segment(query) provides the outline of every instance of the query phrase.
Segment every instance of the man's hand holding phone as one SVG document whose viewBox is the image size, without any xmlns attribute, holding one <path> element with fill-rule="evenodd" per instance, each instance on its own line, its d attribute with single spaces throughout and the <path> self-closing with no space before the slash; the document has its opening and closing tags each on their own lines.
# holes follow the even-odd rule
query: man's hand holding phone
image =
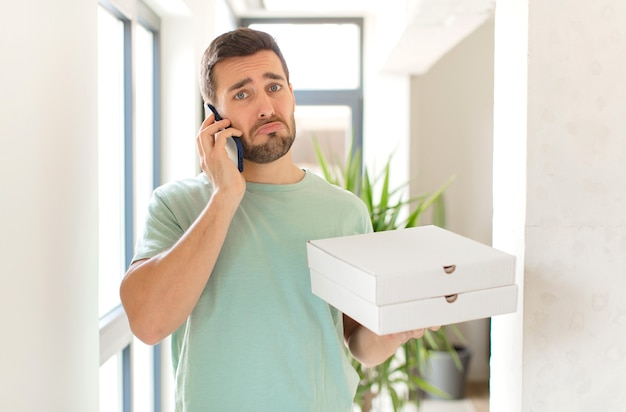
<svg viewBox="0 0 626 412">
<path fill-rule="evenodd" d="M 231 136 L 230 139 L 226 139 L 226 146 L 225 146 L 227 153 L 240 172 L 243 172 L 243 146 L 241 140 L 239 136 Z M 219 121 L 223 120 L 217 110 L 212 104 L 206 103 L 205 107 L 213 113 L 215 121 Z M 231 127 L 230 125 L 225 128 Z"/>
<path fill-rule="evenodd" d="M 233 190 L 239 197 L 239 202 L 245 191 L 245 179 L 228 155 L 226 147 L 227 143 L 233 136 L 238 138 L 242 133 L 240 130 L 230 127 L 230 121 L 226 119 L 217 120 L 214 114 L 210 114 L 205 119 L 196 138 L 198 153 L 200 157 L 201 167 L 204 172 L 214 185 L 216 191 L 227 189 L 227 191 Z"/>
</svg>

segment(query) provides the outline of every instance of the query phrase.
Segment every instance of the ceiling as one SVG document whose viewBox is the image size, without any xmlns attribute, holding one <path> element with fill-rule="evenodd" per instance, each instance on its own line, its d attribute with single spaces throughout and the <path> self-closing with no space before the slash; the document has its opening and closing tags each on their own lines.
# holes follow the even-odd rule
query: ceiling
<svg viewBox="0 0 626 412">
<path fill-rule="evenodd" d="M 426 73 L 439 59 L 466 37 L 483 24 L 493 15 L 496 0 L 396 0 L 394 4 L 400 4 L 397 18 L 391 17 L 401 26 L 395 28 L 397 33 L 390 42 L 383 42 L 389 46 L 379 54 L 383 56 L 380 69 L 385 72 L 418 75 Z M 391 0 L 229 0 L 233 11 L 239 16 L 363 16 L 382 15 L 389 10 Z"/>
<path fill-rule="evenodd" d="M 243 8 L 247 11 L 266 11 L 276 13 L 313 13 L 327 16 L 334 13 L 344 14 L 349 13 L 357 13 L 361 14 L 373 11 L 380 7 L 380 0 L 318 0 L 314 1 L 308 0 L 239 0 L 230 2 L 236 7 Z"/>
</svg>

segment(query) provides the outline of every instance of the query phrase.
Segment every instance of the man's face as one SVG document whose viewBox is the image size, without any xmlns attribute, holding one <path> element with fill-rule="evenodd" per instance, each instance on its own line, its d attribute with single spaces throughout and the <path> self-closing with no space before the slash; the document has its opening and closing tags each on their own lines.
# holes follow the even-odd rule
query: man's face
<svg viewBox="0 0 626 412">
<path fill-rule="evenodd" d="M 229 58 L 215 65 L 216 93 L 216 105 L 221 115 L 230 120 L 233 127 L 243 132 L 241 139 L 244 150 L 244 158 L 255 163 L 270 163 L 284 156 L 289 150 L 295 138 L 295 131 L 294 109 L 295 101 L 291 85 L 288 83 L 279 58 L 274 52 L 263 50 L 250 56 Z"/>
</svg>

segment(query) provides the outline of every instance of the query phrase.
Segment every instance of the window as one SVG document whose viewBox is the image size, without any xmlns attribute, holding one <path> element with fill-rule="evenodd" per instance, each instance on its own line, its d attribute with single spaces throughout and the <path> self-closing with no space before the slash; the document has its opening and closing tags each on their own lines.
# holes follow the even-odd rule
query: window
<svg viewBox="0 0 626 412">
<path fill-rule="evenodd" d="M 292 150 L 294 161 L 301 167 L 308 169 L 321 175 L 321 169 L 318 164 L 314 145 L 314 141 L 318 142 L 326 160 L 332 163 L 339 163 L 344 161 L 348 152 L 346 143 L 352 137 L 352 110 L 350 106 L 328 105 L 297 105 L 295 113 L 298 137 L 294 143 Z"/>
<path fill-rule="evenodd" d="M 251 28 L 271 33 L 278 43 L 290 69 L 290 79 L 297 90 L 327 90 L 358 89 L 360 85 L 360 26 L 351 21 L 330 21 L 310 22 L 304 21 L 300 23 L 296 21 L 292 23 L 284 22 L 260 22 L 249 24 Z"/>
<path fill-rule="evenodd" d="M 98 12 L 98 30 L 99 200 L 99 303 L 100 329 L 100 411 L 160 411 L 160 348 L 144 345 L 133 337 L 119 298 L 120 281 L 132 257 L 135 242 L 153 188 L 159 184 L 159 72 L 158 68 L 159 46 L 159 19 L 143 3 L 137 2 L 136 15 L 126 15 L 117 8 L 114 0 L 101 0 Z"/>
<path fill-rule="evenodd" d="M 100 366 L 99 381 L 100 379 L 99 409 L 101 412 L 108 411 L 117 411 L 122 410 L 122 356 L 115 354 Z"/>
<path fill-rule="evenodd" d="M 158 77 L 158 71 L 155 66 L 158 56 L 158 40 L 157 33 L 139 23 L 136 29 L 135 45 L 136 49 L 136 73 L 142 73 L 136 79 L 136 136 L 134 150 L 134 195 L 135 233 L 135 237 L 140 234 L 147 209 L 147 204 L 153 190 L 159 183 L 159 175 L 158 160 L 160 156 L 158 144 L 155 138 L 159 133 L 159 127 L 156 121 L 159 117 L 157 101 L 159 88 L 155 81 Z"/>
<path fill-rule="evenodd" d="M 313 141 L 317 140 L 326 158 L 332 161 L 343 161 L 353 140 L 355 150 L 360 150 L 362 146 L 363 102 L 363 89 L 362 85 L 363 61 L 362 43 L 363 21 L 359 18 L 314 19 L 302 18 L 250 18 L 241 20 L 241 25 L 270 33 L 277 41 L 288 64 L 297 104 L 295 115 L 298 135 L 293 145 L 293 160 L 301 166 L 318 173 L 317 161 L 313 149 Z"/>
</svg>

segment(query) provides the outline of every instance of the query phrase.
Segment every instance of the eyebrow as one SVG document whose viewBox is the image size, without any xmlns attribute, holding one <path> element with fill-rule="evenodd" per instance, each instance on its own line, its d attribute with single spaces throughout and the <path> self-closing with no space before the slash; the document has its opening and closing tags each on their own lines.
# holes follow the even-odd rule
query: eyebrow
<svg viewBox="0 0 626 412">
<path fill-rule="evenodd" d="M 249 77 L 246 78 L 241 80 L 237 82 L 227 89 L 228 92 L 231 92 L 235 90 L 239 89 L 243 87 L 247 84 L 252 82 L 252 79 Z M 268 72 L 264 73 L 263 78 L 267 79 L 278 80 L 286 80 L 284 76 L 271 72 Z"/>
</svg>

